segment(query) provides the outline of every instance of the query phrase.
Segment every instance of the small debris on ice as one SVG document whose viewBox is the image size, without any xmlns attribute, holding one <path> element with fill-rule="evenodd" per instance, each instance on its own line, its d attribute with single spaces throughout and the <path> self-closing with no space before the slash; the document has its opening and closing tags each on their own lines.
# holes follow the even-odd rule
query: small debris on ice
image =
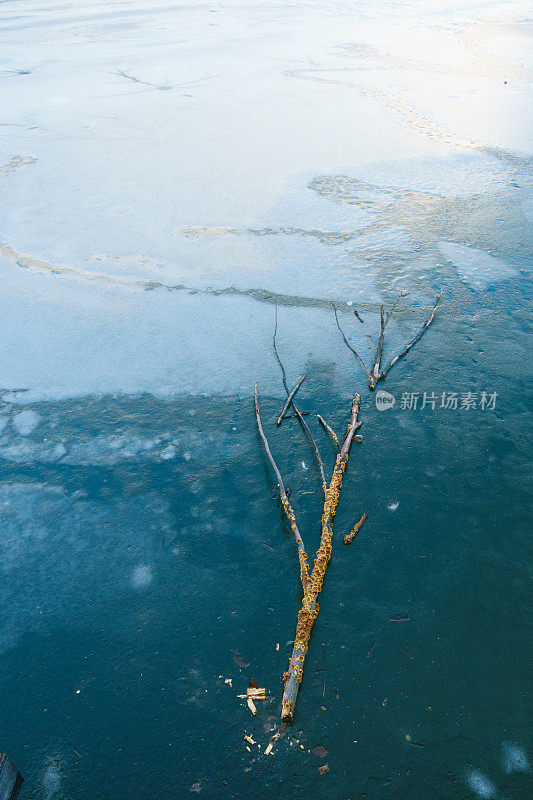
<svg viewBox="0 0 533 800">
<path fill-rule="evenodd" d="M 390 621 L 393 622 L 399 622 L 408 621 L 409 619 L 409 615 L 407 612 L 403 612 L 398 614 L 391 617 Z"/>
<path fill-rule="evenodd" d="M 254 716 L 257 715 L 257 709 L 253 701 L 249 696 L 247 699 L 247 704 L 251 712 Z"/>
<path fill-rule="evenodd" d="M 399 506 L 399 502 L 395 502 L 388 505 L 388 509 L 392 511 L 396 511 Z"/>
</svg>

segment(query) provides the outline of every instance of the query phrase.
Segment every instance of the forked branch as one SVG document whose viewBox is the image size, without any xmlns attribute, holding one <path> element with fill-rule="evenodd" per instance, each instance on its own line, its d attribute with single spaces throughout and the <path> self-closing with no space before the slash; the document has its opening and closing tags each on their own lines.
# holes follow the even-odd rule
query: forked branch
<svg viewBox="0 0 533 800">
<path fill-rule="evenodd" d="M 346 345 L 362 364 L 369 379 L 369 387 L 372 392 L 375 388 L 376 384 L 385 377 L 392 367 L 418 342 L 430 325 L 434 318 L 437 306 L 440 300 L 440 295 L 438 295 L 429 317 L 424 323 L 416 335 L 405 347 L 399 354 L 394 357 L 384 369 L 381 368 L 385 338 L 385 331 L 392 314 L 401 298 L 405 297 L 410 292 L 401 292 L 386 314 L 382 304 L 380 308 L 380 333 L 373 367 L 371 373 L 368 369 L 363 359 L 350 343 L 341 327 L 338 317 L 337 310 L 333 303 L 333 307 L 337 326 Z"/>
<path fill-rule="evenodd" d="M 313 568 L 307 582 L 299 615 L 293 649 L 288 669 L 284 676 L 284 688 L 281 717 L 284 722 L 292 722 L 312 626 L 319 612 L 317 599 L 332 552 L 332 527 L 339 499 L 343 476 L 348 460 L 351 445 L 355 432 L 359 426 L 357 420 L 360 398 L 356 392 L 352 404 L 347 432 L 336 461 L 331 480 L 326 490 L 322 516 L 320 545 L 317 552 Z"/>
</svg>

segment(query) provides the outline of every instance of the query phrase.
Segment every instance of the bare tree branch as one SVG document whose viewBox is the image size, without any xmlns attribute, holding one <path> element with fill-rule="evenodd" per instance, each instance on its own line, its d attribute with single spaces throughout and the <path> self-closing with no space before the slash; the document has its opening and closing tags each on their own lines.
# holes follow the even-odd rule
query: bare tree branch
<svg viewBox="0 0 533 800">
<path fill-rule="evenodd" d="M 317 600 L 332 551 L 332 527 L 339 499 L 343 476 L 349 456 L 350 447 L 356 430 L 359 426 L 357 419 L 360 401 L 360 396 L 356 393 L 353 398 L 348 429 L 335 465 L 332 477 L 326 492 L 322 517 L 320 546 L 317 552 L 312 571 L 309 578 L 299 614 L 294 644 L 288 670 L 284 675 L 284 688 L 281 717 L 284 722 L 292 721 L 312 627 L 319 611 Z"/>
<path fill-rule="evenodd" d="M 255 406 L 256 418 L 259 432 L 264 444 L 265 450 L 277 478 L 282 504 L 287 517 L 296 540 L 300 565 L 300 571 L 302 586 L 305 594 L 307 589 L 307 585 L 309 578 L 309 570 L 306 551 L 298 528 L 293 510 L 288 500 L 287 495 L 281 474 L 272 455 L 266 436 L 264 433 L 261 421 L 259 408 L 257 388 L 257 382 L 256 380 L 254 391 Z"/>
</svg>

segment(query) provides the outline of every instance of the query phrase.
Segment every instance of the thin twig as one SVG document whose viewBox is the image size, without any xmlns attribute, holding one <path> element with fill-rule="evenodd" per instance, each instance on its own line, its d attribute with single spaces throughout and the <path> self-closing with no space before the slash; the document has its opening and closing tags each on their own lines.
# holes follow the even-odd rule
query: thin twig
<svg viewBox="0 0 533 800">
<path fill-rule="evenodd" d="M 297 390 L 294 390 L 291 397 L 287 382 L 285 369 L 278 352 L 276 343 L 278 319 L 277 316 L 277 304 L 275 310 L 275 324 L 273 338 L 273 347 L 276 359 L 280 367 L 282 375 L 282 379 L 284 387 L 288 396 L 288 400 L 281 417 L 291 402 L 295 414 L 311 442 L 314 449 L 321 476 L 322 484 L 324 492 L 326 491 L 326 482 L 323 464 L 316 442 L 308 426 L 303 418 L 303 414 L 299 410 L 294 402 L 294 396 Z M 305 374 L 300 382 L 301 383 L 305 377 Z M 281 422 L 278 419 L 278 425 Z"/>
<path fill-rule="evenodd" d="M 282 376 L 282 381 L 287 394 L 289 394 L 289 390 L 286 378 L 286 374 L 284 366 L 280 358 L 277 350 L 276 341 L 278 322 L 278 308 L 276 303 L 275 308 L 275 324 L 273 338 L 273 347 L 276 359 L 281 370 Z"/>
<path fill-rule="evenodd" d="M 261 423 L 257 390 L 257 382 L 256 380 L 254 391 L 255 407 L 258 429 L 264 445 L 266 452 L 277 478 L 279 490 L 283 507 L 295 537 L 298 548 L 298 553 L 300 564 L 300 571 L 302 586 L 305 593 L 309 577 L 309 569 L 307 560 L 307 556 L 301 535 L 298 528 L 293 510 L 288 500 L 285 488 L 281 474 L 272 455 L 268 442 Z"/>
<path fill-rule="evenodd" d="M 334 303 L 332 303 L 333 308 L 335 316 L 337 326 L 341 334 L 346 345 L 358 359 L 364 368 L 370 380 L 370 373 L 365 363 L 361 357 L 355 349 L 351 345 L 347 339 L 340 325 L 339 321 L 336 307 Z"/>
<path fill-rule="evenodd" d="M 419 341 L 432 322 L 436 312 L 437 306 L 440 300 L 441 295 L 438 295 L 430 315 L 416 335 L 397 356 L 395 356 L 384 370 L 380 374 L 380 379 L 386 376 L 388 372 L 397 361 L 407 354 L 412 347 Z"/>
<path fill-rule="evenodd" d="M 322 416 L 318 414 L 318 419 L 324 428 L 330 435 L 333 439 L 336 445 L 339 452 L 340 452 L 340 447 L 339 443 L 338 438 L 335 432 L 328 424 L 323 418 Z"/>
<path fill-rule="evenodd" d="M 280 425 L 284 417 L 286 411 L 287 411 L 293 400 L 293 399 L 301 385 L 305 379 L 306 375 L 304 374 L 299 380 L 296 385 L 288 395 L 287 400 L 276 422 L 277 426 Z"/>
<path fill-rule="evenodd" d="M 368 514 L 364 513 L 359 521 L 355 525 L 350 533 L 344 536 L 344 544 L 347 545 L 351 543 L 359 531 L 364 522 L 368 516 Z"/>
<path fill-rule="evenodd" d="M 295 414 L 298 418 L 300 423 L 304 429 L 310 440 L 314 449 L 318 464 L 321 475 L 322 485 L 325 494 L 327 488 L 327 484 L 322 460 L 315 440 L 307 424 L 303 418 L 302 413 L 293 405 Z"/>
</svg>

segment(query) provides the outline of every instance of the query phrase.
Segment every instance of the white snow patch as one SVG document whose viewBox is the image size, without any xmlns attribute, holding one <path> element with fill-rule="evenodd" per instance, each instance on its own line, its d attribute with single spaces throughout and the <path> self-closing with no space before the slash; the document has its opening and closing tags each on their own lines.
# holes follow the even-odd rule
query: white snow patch
<svg viewBox="0 0 533 800">
<path fill-rule="evenodd" d="M 28 436 L 38 425 L 40 418 L 36 412 L 30 409 L 28 409 L 14 415 L 12 423 L 21 436 Z"/>
<path fill-rule="evenodd" d="M 501 259 L 497 258 L 482 250 L 452 242 L 439 242 L 439 249 L 442 255 L 456 267 L 461 278 L 474 289 L 482 290 L 490 285 L 517 275 L 517 270 Z"/>
<path fill-rule="evenodd" d="M 524 749 L 519 745 L 508 742 L 502 742 L 502 767 L 506 773 L 519 772 L 525 773 L 531 770 L 530 764 Z"/>
<path fill-rule="evenodd" d="M 176 451 L 175 446 L 169 445 L 160 452 L 160 458 L 163 460 L 170 460 L 176 457 Z"/>
<path fill-rule="evenodd" d="M 139 590 L 147 588 L 152 583 L 153 575 L 151 567 L 143 565 L 139 565 L 134 570 L 131 579 L 131 584 L 134 589 Z"/>
<path fill-rule="evenodd" d="M 484 800 L 490 800 L 496 796 L 496 788 L 493 782 L 479 770 L 474 770 L 467 774 L 467 783 L 469 787 L 476 795 Z"/>
</svg>

